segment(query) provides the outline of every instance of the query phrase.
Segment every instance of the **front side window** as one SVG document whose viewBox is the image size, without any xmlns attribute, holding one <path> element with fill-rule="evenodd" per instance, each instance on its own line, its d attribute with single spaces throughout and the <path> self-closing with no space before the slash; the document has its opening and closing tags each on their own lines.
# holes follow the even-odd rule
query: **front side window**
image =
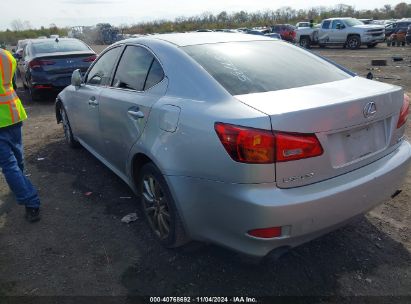
<svg viewBox="0 0 411 304">
<path fill-rule="evenodd" d="M 138 91 L 142 91 L 147 89 L 159 82 L 163 77 L 163 72 L 161 66 L 150 52 L 144 48 L 136 46 L 127 46 L 122 56 L 114 77 L 113 86 L 115 87 L 129 89 Z"/>
<path fill-rule="evenodd" d="M 341 69 L 309 52 L 283 42 L 275 40 L 269 41 L 231 42 L 188 46 L 181 48 L 197 62 L 232 95 L 237 95 L 280 90 L 324 83 L 346 79 L 352 77 Z"/>
<path fill-rule="evenodd" d="M 337 29 L 337 24 L 340 24 L 340 27 L 343 28 L 343 24 L 342 23 L 340 20 L 333 20 L 332 25 L 332 29 Z"/>
<path fill-rule="evenodd" d="M 98 58 L 96 63 L 93 66 L 87 76 L 86 84 L 94 85 L 108 85 L 109 83 L 110 77 L 113 70 L 119 54 L 121 47 L 116 47 L 106 52 Z"/>
<path fill-rule="evenodd" d="M 394 27 L 394 24 L 391 24 L 385 27 L 385 28 L 390 30 L 391 29 L 395 28 Z"/>
</svg>

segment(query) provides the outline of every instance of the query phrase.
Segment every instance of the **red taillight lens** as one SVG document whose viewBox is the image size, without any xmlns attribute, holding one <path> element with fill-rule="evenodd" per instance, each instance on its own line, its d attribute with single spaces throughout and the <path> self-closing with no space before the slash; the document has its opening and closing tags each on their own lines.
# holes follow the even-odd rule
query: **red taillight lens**
<svg viewBox="0 0 411 304">
<path fill-rule="evenodd" d="M 260 238 L 270 238 L 279 237 L 282 235 L 282 231 L 281 227 L 270 227 L 272 228 L 268 228 L 256 229 L 248 231 L 248 233 L 251 237 L 252 236 Z"/>
<path fill-rule="evenodd" d="M 324 152 L 315 134 L 303 134 L 297 133 L 273 132 L 266 130 L 257 129 L 227 124 L 221 123 L 215 123 L 215 129 L 218 136 L 224 147 L 233 160 L 240 162 L 254 164 L 264 164 L 288 161 L 318 156 Z"/>
<path fill-rule="evenodd" d="M 405 93 L 404 95 L 404 99 L 402 107 L 400 112 L 399 119 L 397 124 L 397 128 L 399 128 L 403 126 L 406 122 L 408 118 L 409 113 L 410 99 Z"/>
<path fill-rule="evenodd" d="M 92 62 L 98 57 L 95 55 L 91 55 L 93 56 L 90 56 L 82 60 L 84 62 Z"/>
<path fill-rule="evenodd" d="M 54 65 L 55 63 L 55 61 L 49 60 L 42 59 L 44 60 L 36 59 L 35 59 L 29 62 L 29 67 L 33 69 L 39 68 L 45 65 Z"/>
<path fill-rule="evenodd" d="M 322 147 L 315 134 L 286 133 L 284 132 L 275 132 L 276 142 L 276 162 L 282 162 L 301 159 L 313 157 L 321 155 L 323 151 Z"/>
<path fill-rule="evenodd" d="M 34 85 L 34 88 L 37 89 L 50 89 L 53 87 L 50 85 Z"/>
<path fill-rule="evenodd" d="M 227 124 L 221 123 L 215 123 L 215 130 L 227 152 L 235 161 L 246 163 L 262 164 L 273 163 L 275 154 L 274 147 L 275 149 L 275 139 L 274 135 L 271 131 L 249 128 Z"/>
</svg>

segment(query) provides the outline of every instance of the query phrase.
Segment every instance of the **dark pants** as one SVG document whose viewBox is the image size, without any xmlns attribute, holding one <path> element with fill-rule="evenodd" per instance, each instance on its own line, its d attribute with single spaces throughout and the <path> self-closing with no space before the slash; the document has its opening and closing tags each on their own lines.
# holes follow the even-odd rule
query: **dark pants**
<svg viewBox="0 0 411 304">
<path fill-rule="evenodd" d="M 40 201 L 36 190 L 31 183 L 29 179 L 25 176 L 24 171 L 23 147 L 22 142 L 21 123 L 5 128 L 0 128 L 0 166 L 7 182 L 10 188 L 14 194 L 18 203 L 26 206 L 27 207 L 31 207 L 38 208 L 40 205 Z"/>
</svg>

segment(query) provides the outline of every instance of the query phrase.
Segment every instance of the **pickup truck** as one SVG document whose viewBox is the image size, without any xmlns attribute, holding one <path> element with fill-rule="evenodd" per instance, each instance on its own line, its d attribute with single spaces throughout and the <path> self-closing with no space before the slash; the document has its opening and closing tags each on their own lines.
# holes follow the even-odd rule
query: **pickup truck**
<svg viewBox="0 0 411 304">
<path fill-rule="evenodd" d="M 319 28 L 302 28 L 297 30 L 295 39 L 302 47 L 309 48 L 313 45 L 318 45 L 321 47 L 328 45 L 341 45 L 350 49 L 357 49 L 362 45 L 366 45 L 370 48 L 374 47 L 379 43 L 384 41 L 385 37 L 384 26 L 378 25 L 366 25 L 360 21 L 354 18 L 330 18 L 322 21 Z"/>
</svg>

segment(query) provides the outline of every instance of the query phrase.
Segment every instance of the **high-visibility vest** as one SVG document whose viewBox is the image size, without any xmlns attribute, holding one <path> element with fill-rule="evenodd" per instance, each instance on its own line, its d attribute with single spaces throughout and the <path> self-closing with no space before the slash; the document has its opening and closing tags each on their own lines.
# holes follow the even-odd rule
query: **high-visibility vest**
<svg viewBox="0 0 411 304">
<path fill-rule="evenodd" d="M 0 128 L 12 125 L 20 122 L 26 119 L 27 117 L 26 113 L 22 104 L 13 87 L 12 83 L 12 79 L 15 72 L 17 63 L 15 59 L 10 52 L 0 49 Z"/>
</svg>

